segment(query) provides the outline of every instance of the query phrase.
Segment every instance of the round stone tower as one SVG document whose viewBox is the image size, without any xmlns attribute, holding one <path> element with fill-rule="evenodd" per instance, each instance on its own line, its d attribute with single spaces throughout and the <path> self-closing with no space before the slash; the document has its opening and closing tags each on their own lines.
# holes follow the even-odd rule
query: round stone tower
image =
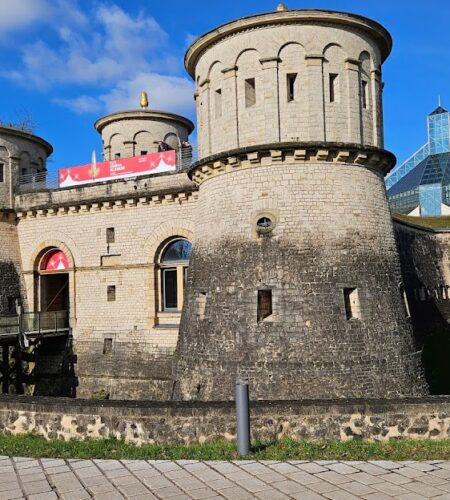
<svg viewBox="0 0 450 500">
<path fill-rule="evenodd" d="M 47 157 L 53 152 L 53 148 L 48 142 L 37 136 L 17 128 L 12 127 L 0 126 L 0 208 L 14 208 L 14 196 L 17 192 L 19 181 L 30 182 L 34 174 L 43 174 L 45 177 Z M 36 178 L 40 181 L 46 180 L 41 177 Z"/>
<path fill-rule="evenodd" d="M 144 102 L 141 97 L 141 109 L 110 114 L 97 120 L 94 125 L 97 131 L 102 135 L 103 153 L 104 159 L 108 161 L 120 158 L 130 157 L 148 154 L 158 151 L 158 142 L 163 141 L 173 148 L 178 149 L 182 141 L 187 140 L 189 135 L 194 130 L 194 124 L 186 118 L 179 115 L 167 112 L 147 109 L 148 102 L 144 92 Z"/>
<path fill-rule="evenodd" d="M 253 399 L 345 398 L 350 397 L 386 398 L 421 395 L 426 392 L 419 353 L 415 346 L 400 271 L 399 261 L 383 178 L 396 161 L 383 147 L 381 88 L 381 65 L 391 50 L 392 39 L 382 25 L 360 16 L 338 12 L 278 8 L 277 12 L 248 17 L 224 25 L 200 37 L 187 51 L 185 62 L 188 71 L 195 80 L 198 123 L 199 160 L 189 172 L 200 188 L 192 255 L 174 373 L 174 399 L 224 400 L 233 399 L 235 378 L 248 378 Z"/>
</svg>

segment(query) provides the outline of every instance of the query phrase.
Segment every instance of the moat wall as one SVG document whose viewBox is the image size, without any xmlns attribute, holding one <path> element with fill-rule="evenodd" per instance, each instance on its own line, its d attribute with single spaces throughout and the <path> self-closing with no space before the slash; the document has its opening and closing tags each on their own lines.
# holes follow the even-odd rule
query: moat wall
<svg viewBox="0 0 450 500">
<path fill-rule="evenodd" d="M 97 401 L 11 396 L 0 396 L 0 435 L 32 433 L 51 439 L 115 438 L 138 444 L 177 442 L 184 443 L 203 442 L 215 439 L 235 440 L 235 410 L 233 402 L 205 402 Z M 388 401 L 374 400 L 270 401 L 256 401 L 251 403 L 251 421 L 252 439 L 266 442 L 285 437 L 296 439 L 321 440 L 325 439 L 344 440 L 360 439 L 382 441 L 390 439 L 412 438 L 417 439 L 441 439 L 450 437 L 450 397 L 428 397 L 413 399 L 400 399 Z"/>
</svg>

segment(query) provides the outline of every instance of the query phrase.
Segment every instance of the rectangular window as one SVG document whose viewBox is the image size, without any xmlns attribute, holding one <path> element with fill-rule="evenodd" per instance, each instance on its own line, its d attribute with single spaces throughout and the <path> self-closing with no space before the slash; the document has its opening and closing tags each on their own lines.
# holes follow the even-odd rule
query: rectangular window
<svg viewBox="0 0 450 500">
<path fill-rule="evenodd" d="M 4 181 L 4 164 L 2 163 L 0 163 L 0 183 L 3 183 Z"/>
<path fill-rule="evenodd" d="M 112 347 L 113 341 L 112 343 L 112 338 L 105 338 L 104 340 L 103 349 L 103 353 L 104 355 L 113 353 L 112 352 Z"/>
<path fill-rule="evenodd" d="M 148 153 L 148 151 L 146 150 L 141 150 L 140 154 L 143 156 L 143 155 L 147 155 Z"/>
<path fill-rule="evenodd" d="M 115 159 L 120 159 L 121 155 L 120 153 L 115 153 Z"/>
<path fill-rule="evenodd" d="M 344 288 L 343 292 L 344 296 L 344 301 L 346 316 L 347 320 L 360 318 L 360 306 L 358 292 L 357 288 Z"/>
<path fill-rule="evenodd" d="M 272 290 L 258 290 L 257 314 L 257 321 L 259 322 L 267 318 L 272 315 Z"/>
<path fill-rule="evenodd" d="M 8 313 L 11 314 L 16 314 L 16 298 L 14 297 L 7 297 L 8 307 Z"/>
<path fill-rule="evenodd" d="M 287 101 L 290 102 L 295 100 L 295 84 L 297 76 L 296 72 L 291 74 L 287 74 Z"/>
<path fill-rule="evenodd" d="M 198 298 L 198 311 L 199 319 L 201 320 L 205 319 L 206 303 L 207 296 L 206 292 L 200 292 Z"/>
<path fill-rule="evenodd" d="M 113 228 L 107 228 L 106 231 L 106 241 L 108 244 L 116 242 L 115 241 L 115 229 Z"/>
<path fill-rule="evenodd" d="M 162 273 L 163 289 L 163 310 L 178 310 L 178 298 L 177 275 L 177 271 L 175 267 L 170 269 L 163 269 Z"/>
<path fill-rule="evenodd" d="M 220 118 L 222 115 L 222 93 L 221 89 L 217 89 L 214 94 L 215 94 L 215 118 Z"/>
<path fill-rule="evenodd" d="M 338 74 L 330 73 L 329 76 L 329 98 L 330 102 L 337 102 L 338 98 Z"/>
<path fill-rule="evenodd" d="M 245 104 L 246 108 L 254 106 L 256 103 L 256 92 L 255 79 L 253 78 L 249 78 L 251 79 L 246 79 L 244 83 L 245 87 Z"/>
<path fill-rule="evenodd" d="M 365 110 L 368 106 L 367 105 L 368 103 L 367 98 L 367 94 L 368 82 L 366 81 L 362 81 L 361 90 L 361 94 L 362 106 Z"/>
<path fill-rule="evenodd" d="M 107 300 L 108 302 L 115 301 L 116 299 L 116 286 L 114 285 L 111 285 L 107 286 Z"/>
</svg>

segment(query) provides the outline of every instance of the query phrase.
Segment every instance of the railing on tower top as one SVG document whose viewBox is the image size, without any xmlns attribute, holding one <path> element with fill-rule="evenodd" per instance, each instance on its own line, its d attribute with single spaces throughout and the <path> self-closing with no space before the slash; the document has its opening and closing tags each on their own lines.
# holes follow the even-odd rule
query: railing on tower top
<svg viewBox="0 0 450 500">
<path fill-rule="evenodd" d="M 23 175 L 19 177 L 19 192 L 23 193 L 46 190 L 54 190 L 59 189 L 59 184 L 58 171 L 53 170 L 51 171 L 47 171 Z M 181 148 L 176 151 L 176 167 L 177 171 L 185 170 L 193 163 L 197 160 L 198 152 L 196 147 L 190 147 L 186 148 Z"/>
</svg>

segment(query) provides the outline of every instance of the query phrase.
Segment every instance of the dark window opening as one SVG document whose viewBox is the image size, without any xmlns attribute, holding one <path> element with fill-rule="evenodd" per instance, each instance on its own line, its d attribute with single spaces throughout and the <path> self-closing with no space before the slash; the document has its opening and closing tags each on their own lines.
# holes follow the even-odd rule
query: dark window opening
<svg viewBox="0 0 450 500">
<path fill-rule="evenodd" d="M 112 343 L 112 338 L 106 338 L 104 339 L 103 350 L 103 354 L 111 354 L 112 352 L 112 347 L 113 341 Z"/>
<path fill-rule="evenodd" d="M 257 321 L 259 322 L 267 318 L 272 315 L 272 290 L 258 290 L 257 316 Z"/>
<path fill-rule="evenodd" d="M 252 106 L 256 104 L 256 89 L 255 80 L 254 78 L 250 78 L 245 80 L 245 105 L 247 108 Z"/>
<path fill-rule="evenodd" d="M 148 151 L 146 150 L 141 150 L 140 154 L 143 156 L 143 155 L 147 155 L 148 153 Z"/>
<path fill-rule="evenodd" d="M 7 297 L 7 300 L 8 314 L 16 314 L 16 303 L 17 299 L 14 297 Z"/>
<path fill-rule="evenodd" d="M 2 163 L 0 163 L 0 183 L 3 183 L 4 181 L 4 164 Z"/>
<path fill-rule="evenodd" d="M 222 115 L 222 91 L 221 89 L 217 89 L 215 92 L 215 116 L 216 118 L 220 118 Z"/>
<path fill-rule="evenodd" d="M 106 240 L 108 244 L 116 242 L 115 241 L 115 229 L 113 228 L 107 228 L 106 231 Z"/>
<path fill-rule="evenodd" d="M 295 84 L 297 76 L 296 72 L 291 74 L 287 74 L 287 101 L 290 102 L 295 100 Z"/>
<path fill-rule="evenodd" d="M 163 292 L 163 310 L 178 310 L 178 297 L 177 274 L 177 268 L 170 268 L 162 270 Z"/>
<path fill-rule="evenodd" d="M 330 73 L 329 76 L 329 98 L 330 102 L 336 102 L 337 98 L 337 88 L 338 74 Z"/>
<path fill-rule="evenodd" d="M 368 107 L 367 104 L 368 104 L 367 99 L 367 92 L 368 82 L 366 81 L 362 81 L 361 89 L 361 93 L 362 107 L 366 109 Z"/>
<path fill-rule="evenodd" d="M 115 301 L 116 299 L 116 286 L 114 285 L 111 285 L 107 286 L 107 300 L 108 302 Z"/>
<path fill-rule="evenodd" d="M 120 159 L 121 155 L 120 153 L 115 153 L 115 159 Z"/>
<path fill-rule="evenodd" d="M 345 308 L 346 318 L 348 320 L 356 318 L 360 318 L 360 308 L 358 292 L 357 288 L 344 288 L 343 292 L 344 296 L 344 304 Z"/>
</svg>

